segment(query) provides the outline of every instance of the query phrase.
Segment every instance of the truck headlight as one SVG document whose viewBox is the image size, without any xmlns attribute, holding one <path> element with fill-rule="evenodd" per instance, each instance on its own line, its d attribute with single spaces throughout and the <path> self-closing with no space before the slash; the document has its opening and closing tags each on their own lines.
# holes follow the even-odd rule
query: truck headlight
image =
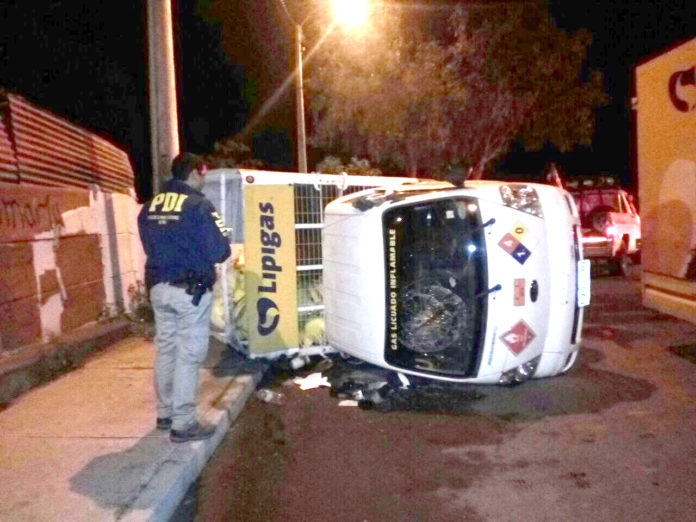
<svg viewBox="0 0 696 522">
<path fill-rule="evenodd" d="M 510 386 L 520 384 L 532 378 L 539 364 L 541 357 L 541 353 L 540 355 L 521 365 L 505 372 L 501 376 L 498 382 L 499 385 Z"/>
<path fill-rule="evenodd" d="M 502 200 L 504 205 L 539 217 L 543 219 L 543 211 L 536 190 L 532 187 L 526 184 L 519 184 L 506 184 L 499 187 Z"/>
</svg>

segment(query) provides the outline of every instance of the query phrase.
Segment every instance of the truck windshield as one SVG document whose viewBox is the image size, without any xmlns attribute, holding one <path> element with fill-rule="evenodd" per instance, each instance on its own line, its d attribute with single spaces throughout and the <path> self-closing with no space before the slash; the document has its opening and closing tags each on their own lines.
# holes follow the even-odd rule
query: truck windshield
<svg viewBox="0 0 696 522">
<path fill-rule="evenodd" d="M 480 359 L 482 339 L 485 332 L 485 296 L 487 277 L 484 232 L 477 199 L 459 196 L 397 206 L 385 212 L 383 219 L 384 228 L 386 284 L 386 328 L 385 359 L 392 365 L 434 373 L 461 376 L 473 375 L 477 370 Z"/>
<path fill-rule="evenodd" d="M 605 190 L 601 191 L 590 191 L 578 192 L 573 195 L 580 214 L 583 218 L 600 208 L 610 212 L 622 212 L 619 192 L 615 190 Z"/>
</svg>

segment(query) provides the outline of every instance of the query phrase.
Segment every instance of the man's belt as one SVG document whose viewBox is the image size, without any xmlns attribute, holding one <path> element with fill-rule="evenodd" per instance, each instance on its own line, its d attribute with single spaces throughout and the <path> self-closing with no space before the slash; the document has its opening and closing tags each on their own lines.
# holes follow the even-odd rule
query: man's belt
<svg viewBox="0 0 696 522">
<path fill-rule="evenodd" d="M 181 278 L 166 282 L 171 286 L 184 289 L 185 289 L 187 294 L 193 296 L 192 303 L 195 307 L 198 305 L 202 297 L 208 290 L 212 289 L 212 281 L 206 282 L 198 278 L 191 277 L 182 282 Z"/>
</svg>

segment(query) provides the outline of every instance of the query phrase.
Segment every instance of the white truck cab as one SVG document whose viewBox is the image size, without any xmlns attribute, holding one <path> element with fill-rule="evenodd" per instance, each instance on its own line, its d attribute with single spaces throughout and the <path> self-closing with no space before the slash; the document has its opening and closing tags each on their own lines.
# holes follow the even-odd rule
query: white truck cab
<svg viewBox="0 0 696 522">
<path fill-rule="evenodd" d="M 512 384 L 565 372 L 574 364 L 578 352 L 582 325 L 583 307 L 589 303 L 589 262 L 583 259 L 579 216 L 571 195 L 551 185 L 489 181 L 468 181 L 462 189 L 446 184 L 413 184 L 400 187 L 370 189 L 335 200 L 326 207 L 323 241 L 326 337 L 333 348 L 376 365 L 404 373 L 448 381 Z"/>
</svg>

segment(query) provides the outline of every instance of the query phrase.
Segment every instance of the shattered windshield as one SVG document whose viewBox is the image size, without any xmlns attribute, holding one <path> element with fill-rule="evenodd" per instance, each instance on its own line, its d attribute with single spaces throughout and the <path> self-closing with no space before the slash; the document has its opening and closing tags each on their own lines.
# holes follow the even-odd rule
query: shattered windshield
<svg viewBox="0 0 696 522">
<path fill-rule="evenodd" d="M 471 375 L 477 370 L 480 355 L 479 347 L 484 332 L 485 300 L 480 297 L 485 291 L 487 282 L 484 231 L 476 198 L 461 197 L 440 199 L 395 207 L 384 214 L 387 314 L 385 357 L 390 364 L 432 372 L 459 375 Z"/>
</svg>

